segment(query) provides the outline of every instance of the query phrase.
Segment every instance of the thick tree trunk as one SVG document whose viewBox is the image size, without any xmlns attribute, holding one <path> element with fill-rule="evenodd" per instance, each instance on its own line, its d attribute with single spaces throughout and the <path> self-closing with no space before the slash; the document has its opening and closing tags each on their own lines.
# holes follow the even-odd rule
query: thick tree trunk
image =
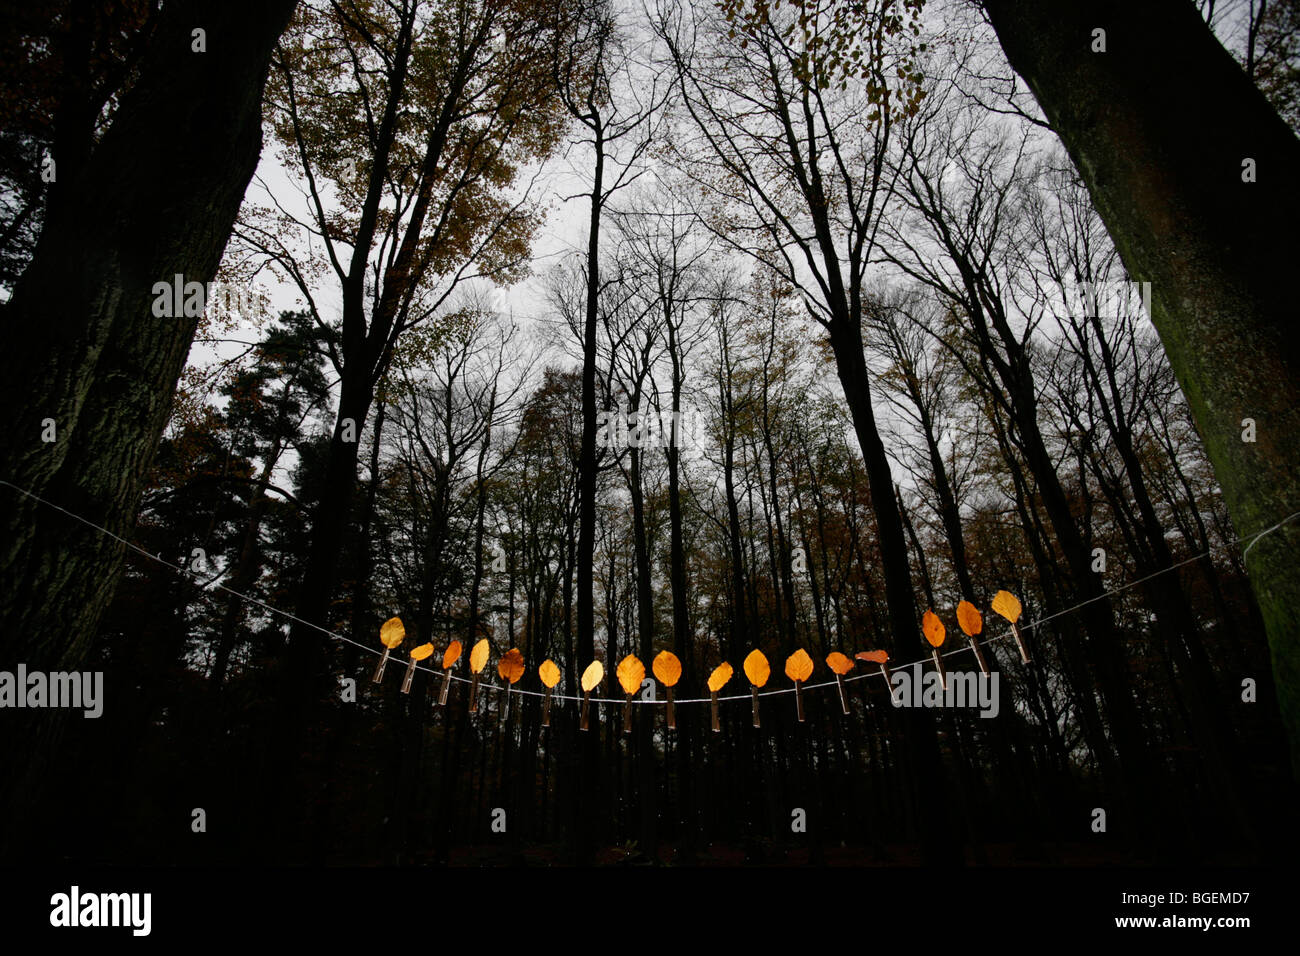
<svg viewBox="0 0 1300 956">
<path fill-rule="evenodd" d="M 1135 5 L 1117 0 L 1076 0 L 1048 5 L 1025 0 L 985 0 L 984 6 L 1013 67 L 1024 77 L 1075 162 L 1133 280 L 1151 282 L 1152 318 L 1189 403 L 1238 533 L 1246 537 L 1272 527 L 1300 508 L 1300 337 L 1293 335 L 1294 303 L 1288 279 L 1300 257 L 1296 222 L 1300 220 L 1300 142 L 1201 21 L 1192 5 L 1172 0 Z M 1293 769 L 1300 772 L 1300 577 L 1293 558 L 1300 543 L 1300 523 L 1289 523 L 1248 547 L 1245 563 L 1268 631 L 1280 706 L 1289 734 Z M 1256 442 L 1243 441 L 1243 419 L 1256 421 Z M 1105 52 L 1093 52 L 1095 30 L 1105 30 Z"/>
<path fill-rule="evenodd" d="M 128 532 L 198 319 L 154 316 L 154 283 L 182 274 L 186 281 L 211 281 L 260 152 L 261 93 L 271 49 L 295 5 L 284 0 L 266 4 L 181 3 L 168 8 L 148 60 L 82 175 L 65 187 L 64 212 L 48 218 L 34 258 L 2 314 L 7 338 L 0 362 L 10 422 L 0 437 L 0 463 L 7 480 L 121 533 Z M 122 544 L 7 489 L 0 568 L 0 645 L 4 658 L 44 667 L 79 661 L 115 582 Z M 190 31 L 195 24 L 207 30 L 208 53 L 192 53 Z M 43 421 L 52 419 L 56 441 L 42 442 Z"/>
<path fill-rule="evenodd" d="M 154 316 L 154 283 L 182 275 L 187 283 L 211 281 L 261 149 L 261 96 L 272 48 L 294 9 L 292 0 L 236 3 L 193 0 L 167 5 L 137 81 L 124 97 L 112 124 L 45 224 L 35 256 L 2 314 L 6 333 L 0 368 L 9 420 L 0 437 L 0 476 L 125 538 L 130 533 L 146 476 L 170 410 L 174 389 L 188 353 L 198 319 Z M 0 666 L 49 670 L 75 667 L 83 657 L 117 582 L 125 547 L 121 542 L 6 486 L 0 524 Z M 24 769 L 37 748 L 49 747 L 39 733 L 5 733 L 17 746 L 5 775 L 11 787 L 27 790 Z M 192 29 L 206 30 L 206 52 L 192 52 Z M 55 427 L 55 442 L 41 441 L 46 419 Z"/>
</svg>

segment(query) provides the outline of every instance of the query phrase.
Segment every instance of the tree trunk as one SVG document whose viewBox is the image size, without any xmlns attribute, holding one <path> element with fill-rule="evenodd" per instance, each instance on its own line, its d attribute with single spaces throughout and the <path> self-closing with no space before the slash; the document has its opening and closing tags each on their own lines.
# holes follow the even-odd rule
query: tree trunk
<svg viewBox="0 0 1300 956">
<path fill-rule="evenodd" d="M 274 43 L 289 21 L 295 2 L 229 3 L 195 1 L 167 4 L 136 84 L 126 93 L 111 126 L 46 222 L 34 258 L 2 313 L 7 337 L 0 364 L 9 422 L 0 438 L 0 472 L 5 480 L 124 537 L 129 537 L 147 473 L 171 409 L 172 397 L 197 325 L 197 317 L 155 317 L 153 285 L 181 274 L 185 283 L 211 281 L 261 150 L 261 93 Z M 74 668 L 84 656 L 121 571 L 124 543 L 5 487 L 0 550 L 0 661 L 6 669 L 22 661 L 33 670 Z M 28 794 L 40 772 L 29 766 L 35 753 L 51 748 L 43 730 L 9 728 L 5 778 L 10 788 Z M 191 52 L 191 29 L 205 29 L 207 52 Z M 46 419 L 55 427 L 55 442 L 41 441 Z"/>
<path fill-rule="evenodd" d="M 599 294 L 599 238 L 604 195 L 604 143 L 601 125 L 596 121 L 593 128 L 595 159 L 588 234 L 586 305 L 584 319 L 582 385 L 582 436 L 579 465 L 579 522 L 576 561 L 576 669 L 585 668 L 594 658 L 593 564 L 595 547 L 597 471 L 596 438 L 596 359 Z M 598 721 L 594 721 L 595 729 L 580 737 L 579 784 L 575 849 L 579 863 L 590 863 L 595 851 L 592 814 L 596 813 L 597 777 L 599 770 Z"/>
<path fill-rule="evenodd" d="M 881 564 L 885 579 L 888 616 L 896 649 L 920 646 L 919 629 L 908 561 L 904 528 L 894 491 L 890 465 L 876 425 L 870 395 L 860 326 L 848 316 L 837 316 L 830 332 L 837 370 L 862 451 L 877 524 Z M 960 848 L 950 842 L 951 831 L 942 799 L 943 775 L 935 723 L 927 710 L 904 709 L 899 722 L 905 729 L 908 740 L 906 754 L 913 763 L 910 777 L 919 811 L 923 845 L 927 863 L 952 863 L 960 860 Z M 908 643 L 906 635 L 913 635 L 913 641 Z"/>
<path fill-rule="evenodd" d="M 693 655 L 694 639 L 688 605 L 688 570 L 686 563 L 679 451 L 681 447 L 681 401 L 685 371 L 675 325 L 670 315 L 667 322 L 672 373 L 672 433 L 667 453 L 668 477 L 668 499 L 670 519 L 670 585 L 673 603 L 673 648 L 684 667 L 696 663 Z M 679 795 L 684 827 L 681 843 L 681 862 L 694 862 L 697 850 L 697 816 L 694 804 L 694 789 L 691 779 L 695 722 L 688 719 L 680 723 L 678 755 Z"/>
<path fill-rule="evenodd" d="M 1289 278 L 1300 255 L 1295 223 L 1300 220 L 1300 142 L 1201 21 L 1192 5 L 1171 0 L 1136 5 L 1115 0 L 1077 0 L 1045 6 L 1028 0 L 985 0 L 984 6 L 1013 67 L 1024 77 L 1076 164 L 1132 278 L 1151 283 L 1152 317 L 1211 459 L 1238 535 L 1249 536 L 1275 526 L 1300 506 L 1300 341 L 1288 328 L 1295 320 Z M 1300 773 L 1300 578 L 1293 556 L 1300 543 L 1300 524 L 1290 523 L 1248 547 L 1246 565 L 1268 632 L 1280 708 L 1290 736 L 1293 771 Z M 1243 441 L 1243 419 L 1256 422 L 1256 442 Z M 1093 52 L 1097 29 L 1105 30 L 1106 52 Z"/>
</svg>

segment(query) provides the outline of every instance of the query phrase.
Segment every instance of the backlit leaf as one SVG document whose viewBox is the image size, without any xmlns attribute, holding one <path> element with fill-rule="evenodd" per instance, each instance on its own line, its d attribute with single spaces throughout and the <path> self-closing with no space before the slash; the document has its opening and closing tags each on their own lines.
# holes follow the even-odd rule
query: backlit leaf
<svg viewBox="0 0 1300 956">
<path fill-rule="evenodd" d="M 977 608 L 970 602 L 963 600 L 958 604 L 956 613 L 959 625 L 964 633 L 969 636 L 974 636 L 980 634 L 982 630 L 982 618 Z"/>
<path fill-rule="evenodd" d="M 430 642 L 415 648 L 411 651 L 410 656 L 413 660 L 418 661 L 423 660 L 431 656 L 434 652 L 434 645 Z"/>
<path fill-rule="evenodd" d="M 551 660 L 547 658 L 539 668 L 539 675 L 544 685 L 549 688 L 553 688 L 557 685 L 561 678 L 561 672 L 557 665 Z"/>
<path fill-rule="evenodd" d="M 852 671 L 854 664 L 852 660 L 842 653 L 837 651 L 832 653 L 827 656 L 826 661 L 827 665 L 835 674 L 843 676 Z"/>
<path fill-rule="evenodd" d="M 743 664 L 744 672 L 753 686 L 758 687 L 764 686 L 770 676 L 770 666 L 765 656 L 759 649 L 754 649 L 746 658 Z"/>
<path fill-rule="evenodd" d="M 1023 611 L 1020 601 L 1012 594 L 1004 590 L 999 590 L 992 600 L 991 607 L 996 613 L 1013 623 L 1017 621 Z"/>
<path fill-rule="evenodd" d="M 733 669 L 729 663 L 723 662 L 711 674 L 707 683 L 708 688 L 711 693 L 717 693 L 729 681 L 733 674 Z"/>
<path fill-rule="evenodd" d="M 525 665 L 522 653 L 518 648 L 512 648 L 500 660 L 498 666 L 498 676 L 512 684 L 520 680 L 525 671 Z"/>
<path fill-rule="evenodd" d="M 888 653 L 883 650 L 873 650 L 855 653 L 855 657 L 860 660 L 879 664 L 883 664 L 887 662 L 889 658 Z"/>
<path fill-rule="evenodd" d="M 604 675 L 604 671 L 603 666 L 600 661 L 592 661 L 583 673 L 581 679 L 581 685 L 584 692 L 589 692 L 595 688 L 600 682 Z"/>
<path fill-rule="evenodd" d="M 487 662 L 491 649 L 489 640 L 486 637 L 478 641 L 473 648 L 470 655 L 470 666 L 471 672 L 476 674 L 481 672 Z"/>
<path fill-rule="evenodd" d="M 380 637 L 381 643 L 388 648 L 393 649 L 399 646 L 405 638 L 405 631 L 403 623 L 399 617 L 392 617 L 381 626 Z"/>
<path fill-rule="evenodd" d="M 652 665 L 653 672 L 656 678 L 667 687 L 672 687 L 680 680 L 682 669 L 680 660 L 672 653 L 668 651 L 661 651 L 655 658 Z"/>
<path fill-rule="evenodd" d="M 946 630 L 940 619 L 933 611 L 927 610 L 923 616 L 923 633 L 928 642 L 935 648 L 940 647 L 944 642 Z"/>
<path fill-rule="evenodd" d="M 804 649 L 800 648 L 790 655 L 785 664 L 785 672 L 787 677 L 794 681 L 806 681 L 812 674 L 814 667 L 814 662 Z"/>
<path fill-rule="evenodd" d="M 635 655 L 629 655 L 621 661 L 616 670 L 616 676 L 625 693 L 631 695 L 638 691 L 645 677 L 645 667 Z"/>
<path fill-rule="evenodd" d="M 442 665 L 443 669 L 448 669 L 453 666 L 460 656 L 462 651 L 462 647 L 460 641 L 453 641 L 444 653 Z"/>
</svg>

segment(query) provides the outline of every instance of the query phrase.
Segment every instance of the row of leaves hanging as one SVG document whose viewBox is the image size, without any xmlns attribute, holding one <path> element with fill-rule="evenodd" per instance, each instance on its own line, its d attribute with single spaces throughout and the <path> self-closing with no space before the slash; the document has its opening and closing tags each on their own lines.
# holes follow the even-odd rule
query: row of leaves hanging
<svg viewBox="0 0 1300 956">
<path fill-rule="evenodd" d="M 843 678 L 855 668 L 855 660 L 877 665 L 888 684 L 891 680 L 888 653 L 882 649 L 857 652 L 852 659 L 838 650 L 826 656 L 826 664 L 835 676 L 844 715 L 850 711 Z M 631 709 L 646 677 L 645 665 L 634 655 L 628 655 L 619 664 L 614 673 L 625 694 L 624 732 L 631 732 Z M 664 650 L 654 658 L 651 668 L 655 678 L 666 687 L 667 727 L 675 728 L 674 690 L 682 676 L 682 663 L 672 652 Z M 984 675 L 990 671 L 978 638 L 983 630 L 983 617 L 973 604 L 963 599 L 956 608 L 957 623 L 965 635 Z M 754 727 L 760 727 L 759 691 L 770 680 L 771 668 L 765 654 L 754 648 L 741 664 L 751 687 Z M 785 674 L 794 684 L 798 721 L 804 721 L 803 687 L 816 669 L 812 658 L 802 647 L 786 658 Z M 991 609 L 1009 622 L 1023 663 L 1030 661 L 1017 623 L 1023 609 L 1018 598 L 1003 589 L 992 598 Z M 922 634 L 932 648 L 933 661 L 945 690 L 947 679 L 940 650 L 946 639 L 946 629 L 934 610 L 927 610 L 922 617 Z M 380 627 L 380 641 L 384 648 L 373 677 L 373 683 L 381 683 L 390 655 L 407 637 L 401 618 L 393 616 Z M 527 672 L 522 651 L 513 647 L 500 658 L 496 672 L 503 682 L 507 710 L 511 690 Z M 469 710 L 476 709 L 479 680 L 492 652 L 488 638 L 482 638 L 469 653 L 470 683 Z M 605 676 L 604 664 L 594 659 L 581 674 L 582 701 L 580 728 L 588 730 L 590 696 Z M 713 732 L 721 732 L 718 710 L 719 693 L 735 673 L 729 663 L 723 662 L 708 676 Z M 542 726 L 549 726 L 550 705 L 554 689 L 561 682 L 561 669 L 548 658 L 537 669 L 543 688 Z M 463 654 L 462 642 L 453 639 L 442 655 L 443 680 L 436 705 L 446 707 L 453 669 Z M 434 644 L 426 643 L 412 649 L 400 690 L 409 694 L 418 663 L 434 655 Z"/>
</svg>

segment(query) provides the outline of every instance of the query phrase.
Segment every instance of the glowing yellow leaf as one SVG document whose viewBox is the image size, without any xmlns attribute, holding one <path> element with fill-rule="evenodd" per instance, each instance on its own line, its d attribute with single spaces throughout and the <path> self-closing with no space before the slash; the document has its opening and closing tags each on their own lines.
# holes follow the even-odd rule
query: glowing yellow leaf
<svg viewBox="0 0 1300 956">
<path fill-rule="evenodd" d="M 1012 594 L 1004 590 L 1000 590 L 993 598 L 991 604 L 992 610 L 1012 623 L 1017 621 L 1022 612 L 1021 602 Z"/>
<path fill-rule="evenodd" d="M 927 610 L 923 616 L 923 632 L 926 639 L 933 647 L 938 648 L 943 644 L 945 638 L 946 630 L 940 619 L 933 611 Z"/>
<path fill-rule="evenodd" d="M 411 651 L 410 656 L 413 660 L 419 661 L 430 657 L 434 652 L 434 645 L 430 642 L 415 648 Z"/>
<path fill-rule="evenodd" d="M 381 626 L 380 637 L 381 643 L 391 649 L 398 647 L 405 638 L 404 626 L 399 617 L 392 617 Z"/>
<path fill-rule="evenodd" d="M 455 664 L 461 655 L 462 647 L 459 641 L 453 641 L 444 653 L 442 665 L 444 669 L 448 669 Z"/>
<path fill-rule="evenodd" d="M 746 658 L 743 664 L 744 672 L 754 687 L 763 687 L 770 676 L 770 667 L 766 658 L 759 649 L 754 649 Z"/>
<path fill-rule="evenodd" d="M 715 693 L 719 691 L 730 679 L 733 673 L 733 669 L 729 663 L 723 662 L 713 671 L 708 680 L 707 685 L 710 692 Z"/>
<path fill-rule="evenodd" d="M 968 601 L 963 600 L 959 604 L 956 612 L 959 625 L 964 633 L 969 636 L 978 635 L 982 630 L 982 618 L 976 607 Z"/>
<path fill-rule="evenodd" d="M 581 681 L 582 688 L 584 692 L 589 692 L 595 688 L 600 682 L 604 675 L 603 665 L 598 661 L 592 661 L 582 674 Z"/>
<path fill-rule="evenodd" d="M 853 661 L 848 657 L 839 651 L 830 653 L 825 660 L 829 668 L 836 674 L 842 676 L 849 673 L 854 667 Z"/>
<path fill-rule="evenodd" d="M 667 687 L 675 686 L 681 677 L 682 669 L 680 660 L 672 653 L 668 651 L 661 651 L 655 658 L 652 665 L 653 672 L 656 678 Z"/>
<path fill-rule="evenodd" d="M 888 653 L 883 650 L 874 650 L 870 651 L 858 652 L 855 656 L 857 659 L 878 664 L 883 664 L 887 662 L 889 658 Z"/>
<path fill-rule="evenodd" d="M 561 672 L 557 665 L 549 659 L 546 659 L 539 668 L 539 675 L 544 685 L 549 688 L 553 688 L 557 685 L 561 678 Z"/>
<path fill-rule="evenodd" d="M 472 673 L 476 674 L 481 672 L 487 662 L 490 652 L 490 643 L 487 638 L 483 638 L 475 644 L 470 655 L 470 668 Z"/>
<path fill-rule="evenodd" d="M 800 648 L 787 659 L 785 666 L 786 676 L 795 681 L 806 681 L 812 674 L 814 667 L 814 662 L 804 649 Z"/>
<path fill-rule="evenodd" d="M 513 684 L 520 680 L 526 670 L 523 656 L 519 648 L 513 648 L 502 657 L 498 665 L 498 673 L 501 678 Z"/>
<path fill-rule="evenodd" d="M 640 688 L 642 682 L 645 678 L 645 667 L 635 655 L 629 655 L 621 661 L 616 670 L 618 680 L 625 693 L 629 695 L 636 693 Z"/>
</svg>

